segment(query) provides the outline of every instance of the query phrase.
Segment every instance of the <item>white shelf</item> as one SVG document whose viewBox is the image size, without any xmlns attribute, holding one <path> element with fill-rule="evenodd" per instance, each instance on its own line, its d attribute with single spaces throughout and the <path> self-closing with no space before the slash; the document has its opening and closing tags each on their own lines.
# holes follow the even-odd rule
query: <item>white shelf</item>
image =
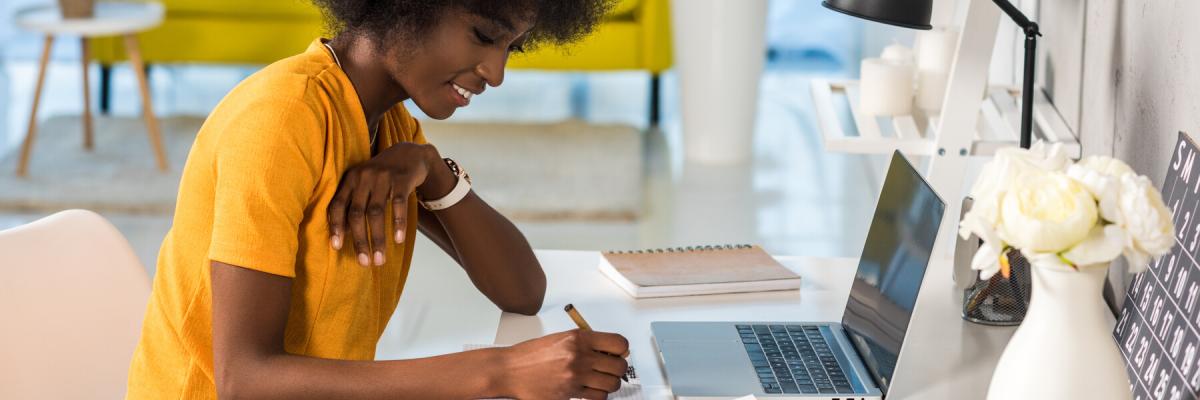
<svg viewBox="0 0 1200 400">
<path fill-rule="evenodd" d="M 875 117 L 859 111 L 858 82 L 853 80 L 818 80 L 812 82 L 811 89 L 825 150 L 851 153 L 886 154 L 898 150 L 907 155 L 933 155 L 938 152 L 935 129 L 939 117 L 920 114 L 891 117 Z M 1018 146 L 1021 111 L 1019 90 L 1007 87 L 995 86 L 988 89 L 970 148 L 970 155 L 991 156 L 998 148 Z M 1034 141 L 1041 140 L 1054 143 L 1062 143 L 1069 154 L 1076 158 L 1082 156 L 1078 137 L 1040 90 L 1034 97 Z M 843 124 L 840 104 L 847 104 L 856 129 L 849 132 Z"/>
</svg>

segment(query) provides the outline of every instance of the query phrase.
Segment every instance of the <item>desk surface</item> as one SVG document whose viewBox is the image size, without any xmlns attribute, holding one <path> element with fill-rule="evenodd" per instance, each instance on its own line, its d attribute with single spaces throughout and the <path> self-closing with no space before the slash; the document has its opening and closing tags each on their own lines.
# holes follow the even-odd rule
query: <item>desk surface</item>
<svg viewBox="0 0 1200 400">
<path fill-rule="evenodd" d="M 597 271 L 599 253 L 576 251 L 536 251 L 548 277 L 549 287 L 544 306 L 536 317 L 500 313 L 471 286 L 457 267 L 430 267 L 414 273 L 397 313 L 380 343 L 377 359 L 417 357 L 459 351 L 468 343 L 510 344 L 575 327 L 561 308 L 568 303 L 574 303 L 595 329 L 621 333 L 631 341 L 631 360 L 638 371 L 650 399 L 671 398 L 650 337 L 649 322 L 659 320 L 692 320 L 696 321 L 755 320 L 835 321 L 841 318 L 856 265 L 854 259 L 838 258 L 780 257 L 780 261 L 803 277 L 803 287 L 798 291 L 699 296 L 634 300 Z M 901 359 L 891 399 L 984 399 L 994 364 L 1014 329 L 982 326 L 962 321 L 958 314 L 961 298 L 951 281 L 949 260 L 936 260 L 930 265 Z M 457 318 L 433 318 L 443 312 L 454 314 Z"/>
</svg>

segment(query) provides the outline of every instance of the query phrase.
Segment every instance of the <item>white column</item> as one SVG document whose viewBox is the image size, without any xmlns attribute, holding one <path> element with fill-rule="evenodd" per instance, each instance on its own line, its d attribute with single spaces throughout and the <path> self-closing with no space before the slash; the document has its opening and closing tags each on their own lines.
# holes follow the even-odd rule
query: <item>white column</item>
<svg viewBox="0 0 1200 400">
<path fill-rule="evenodd" d="M 760 80 L 765 58 L 765 33 L 767 0 L 678 0 L 672 2 L 672 19 L 675 59 L 680 79 L 682 122 L 686 158 L 690 161 L 708 164 L 731 164 L 744 163 L 750 159 Z"/>
<path fill-rule="evenodd" d="M 10 130 L 10 122 L 8 115 L 10 104 L 9 98 L 10 94 L 10 86 L 8 78 L 4 45 L 5 41 L 0 40 L 0 155 L 7 154 L 15 140 L 16 135 L 11 134 L 17 130 Z"/>
</svg>

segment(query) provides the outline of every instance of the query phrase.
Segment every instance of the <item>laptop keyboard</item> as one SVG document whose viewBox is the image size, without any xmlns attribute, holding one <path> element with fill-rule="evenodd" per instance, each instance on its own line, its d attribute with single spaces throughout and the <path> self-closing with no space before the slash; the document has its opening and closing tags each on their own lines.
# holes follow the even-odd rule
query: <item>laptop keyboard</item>
<svg viewBox="0 0 1200 400">
<path fill-rule="evenodd" d="M 765 392 L 773 394 L 784 393 L 828 393 L 832 394 L 847 393 L 854 393 L 854 390 L 835 356 L 834 351 L 821 333 L 818 326 L 800 325 L 736 325 L 737 329 L 749 357 Z"/>
</svg>

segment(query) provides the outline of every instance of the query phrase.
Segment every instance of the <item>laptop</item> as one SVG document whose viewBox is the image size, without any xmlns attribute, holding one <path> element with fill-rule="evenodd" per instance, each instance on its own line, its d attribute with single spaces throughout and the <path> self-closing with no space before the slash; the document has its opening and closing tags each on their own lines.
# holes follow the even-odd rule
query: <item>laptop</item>
<svg viewBox="0 0 1200 400">
<path fill-rule="evenodd" d="M 835 322 L 652 322 L 652 333 L 669 383 L 677 399 L 730 399 L 752 394 L 759 398 L 848 400 L 881 399 L 888 393 L 946 205 L 904 157 L 897 151 L 892 158 L 868 233 L 842 320 Z M 770 319 L 769 314 L 754 317 Z"/>
</svg>

